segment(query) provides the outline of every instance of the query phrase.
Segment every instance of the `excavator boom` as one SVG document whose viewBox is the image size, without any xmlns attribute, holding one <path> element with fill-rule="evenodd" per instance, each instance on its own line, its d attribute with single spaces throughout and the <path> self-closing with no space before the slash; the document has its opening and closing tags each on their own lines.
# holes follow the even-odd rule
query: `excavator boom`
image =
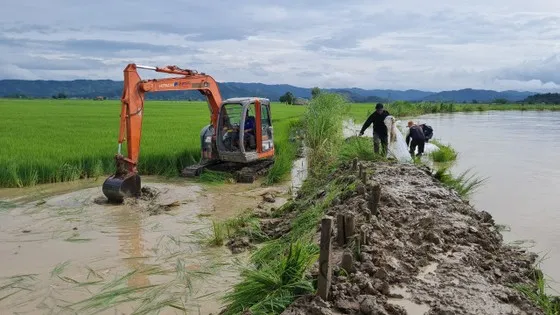
<svg viewBox="0 0 560 315">
<path fill-rule="evenodd" d="M 207 97 L 209 109 L 211 113 L 210 120 L 216 131 L 218 121 L 218 117 L 222 99 L 217 82 L 211 76 L 188 69 L 182 69 L 176 66 L 156 67 L 129 64 L 124 70 L 124 84 L 121 102 L 120 127 L 118 141 L 118 150 L 116 157 L 117 172 L 103 183 L 103 192 L 110 201 L 121 202 L 125 196 L 138 196 L 140 192 L 140 180 L 137 167 L 139 158 L 145 93 L 150 92 L 197 90 Z M 145 69 L 179 76 L 159 79 L 142 80 L 136 69 Z M 121 153 L 123 141 L 126 141 L 127 148 L 126 157 Z"/>
</svg>

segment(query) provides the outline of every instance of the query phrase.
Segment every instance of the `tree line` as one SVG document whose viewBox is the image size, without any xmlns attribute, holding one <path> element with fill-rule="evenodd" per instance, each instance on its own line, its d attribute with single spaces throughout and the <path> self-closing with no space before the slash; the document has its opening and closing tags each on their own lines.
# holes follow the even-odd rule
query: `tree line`
<svg viewBox="0 0 560 315">
<path fill-rule="evenodd" d="M 295 104 L 298 98 L 294 96 L 292 92 L 289 91 L 284 94 L 285 95 L 280 96 L 279 101 L 283 103 L 285 103 L 291 105 Z M 320 93 L 321 92 L 319 88 L 317 87 L 313 87 L 311 91 L 311 95 L 312 99 L 316 98 Z"/>
</svg>

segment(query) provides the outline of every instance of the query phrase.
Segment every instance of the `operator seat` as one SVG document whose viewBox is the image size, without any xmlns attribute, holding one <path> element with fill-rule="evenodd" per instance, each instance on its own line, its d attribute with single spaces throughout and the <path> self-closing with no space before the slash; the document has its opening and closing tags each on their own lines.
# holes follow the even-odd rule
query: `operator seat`
<svg viewBox="0 0 560 315">
<path fill-rule="evenodd" d="M 245 145 L 248 149 L 252 150 L 256 150 L 256 133 L 255 131 L 257 127 L 256 124 L 256 120 L 254 116 L 249 116 L 246 118 L 245 125 L 246 129 L 247 127 L 252 126 L 252 127 L 250 131 L 245 131 Z"/>
</svg>

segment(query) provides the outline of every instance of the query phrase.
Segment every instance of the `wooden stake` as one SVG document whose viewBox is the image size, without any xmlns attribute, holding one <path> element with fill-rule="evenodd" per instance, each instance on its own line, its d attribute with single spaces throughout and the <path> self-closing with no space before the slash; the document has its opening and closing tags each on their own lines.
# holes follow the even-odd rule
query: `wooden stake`
<svg viewBox="0 0 560 315">
<path fill-rule="evenodd" d="M 367 232 L 365 230 L 363 225 L 362 225 L 359 230 L 360 235 L 359 238 L 360 242 L 359 240 L 360 245 L 368 245 L 367 240 Z"/>
<path fill-rule="evenodd" d="M 372 215 L 377 216 L 379 212 L 378 210 L 381 193 L 381 188 L 379 184 L 376 184 L 372 189 L 372 193 L 370 199 L 370 210 L 372 214 Z"/>
<path fill-rule="evenodd" d="M 344 251 L 341 262 L 341 267 L 349 273 L 351 273 L 354 271 L 353 268 L 353 264 L 354 260 L 353 256 L 351 252 L 346 250 L 347 251 Z"/>
<path fill-rule="evenodd" d="M 363 166 L 360 162 L 359 167 L 359 178 L 362 178 L 362 175 L 364 171 Z"/>
<path fill-rule="evenodd" d="M 330 289 L 331 283 L 331 265 L 330 261 L 332 244 L 331 245 L 332 227 L 332 218 L 327 216 L 328 217 L 323 218 L 321 224 L 320 254 L 319 259 L 319 266 L 318 287 L 317 294 L 326 302 L 329 298 Z"/>
<path fill-rule="evenodd" d="M 370 222 L 371 220 L 371 212 L 366 212 L 365 214 L 366 218 L 366 222 Z"/>
<path fill-rule="evenodd" d="M 345 216 L 345 222 L 344 226 L 345 236 L 345 244 L 347 244 L 352 236 L 355 234 L 355 219 L 353 215 L 348 214 L 346 215 Z"/>
<path fill-rule="evenodd" d="M 357 158 L 354 158 L 353 161 L 352 167 L 352 171 L 356 171 L 357 169 Z"/>
<path fill-rule="evenodd" d="M 345 243 L 345 224 L 344 215 L 342 214 L 337 214 L 337 244 L 338 242 L 339 246 L 343 246 Z"/>
</svg>

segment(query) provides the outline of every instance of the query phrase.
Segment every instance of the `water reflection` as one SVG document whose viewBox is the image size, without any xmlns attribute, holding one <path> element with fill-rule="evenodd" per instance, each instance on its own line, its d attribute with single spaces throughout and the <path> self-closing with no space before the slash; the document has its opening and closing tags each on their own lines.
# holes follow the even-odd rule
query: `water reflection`
<svg viewBox="0 0 560 315">
<path fill-rule="evenodd" d="M 134 208 L 123 207 L 112 212 L 112 217 L 117 227 L 117 232 L 120 245 L 120 250 L 126 257 L 124 260 L 126 265 L 131 271 L 136 270 L 143 270 L 145 267 L 143 255 L 144 255 L 144 240 L 142 237 L 142 215 L 140 211 L 135 211 Z M 128 285 L 131 287 L 140 287 L 150 285 L 150 281 L 145 273 L 140 272 L 135 274 L 128 279 Z"/>
</svg>

